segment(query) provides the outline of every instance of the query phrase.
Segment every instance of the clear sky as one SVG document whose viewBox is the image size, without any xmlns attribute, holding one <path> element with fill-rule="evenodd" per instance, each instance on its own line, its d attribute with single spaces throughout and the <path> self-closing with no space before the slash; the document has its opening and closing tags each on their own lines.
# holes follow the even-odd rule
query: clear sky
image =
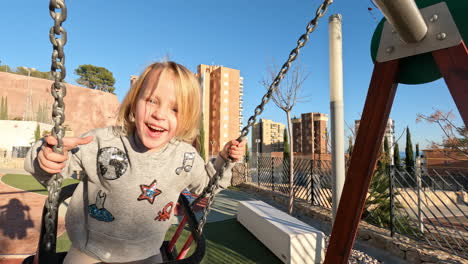
<svg viewBox="0 0 468 264">
<path fill-rule="evenodd" d="M 68 18 L 63 25 L 68 33 L 68 42 L 65 47 L 67 75 L 66 81 L 76 85 L 74 71 L 80 64 L 90 64 L 105 67 L 114 73 L 116 92 L 120 102 L 129 88 L 130 75 L 137 75 L 150 63 L 168 56 L 195 72 L 198 64 L 212 64 L 239 69 L 244 79 L 244 125 L 265 91 L 260 82 L 266 75 L 266 69 L 272 61 L 281 66 L 314 15 L 321 0 L 292 0 L 288 1 L 272 0 L 203 1 L 109 0 L 77 0 L 66 2 L 68 7 Z M 346 123 L 353 126 L 355 119 L 360 119 L 373 68 L 370 52 L 370 41 L 376 26 L 382 17 L 380 11 L 376 9 L 369 11 L 367 7 L 373 7 L 370 0 L 335 1 L 320 21 L 316 31 L 311 34 L 309 41 L 300 54 L 300 62 L 310 75 L 304 85 L 304 94 L 310 96 L 309 101 L 296 104 L 292 115 L 310 112 L 330 113 L 329 98 L 328 17 L 333 14 L 341 14 L 343 18 L 344 109 Z M 53 21 L 49 14 L 48 0 L 26 0 L 22 1 L 3 1 L 0 10 L 0 34 L 2 38 L 0 45 L 1 65 L 34 67 L 41 71 L 50 70 L 52 48 L 49 39 L 48 33 Z M 396 138 L 400 135 L 407 125 L 411 129 L 413 143 L 420 143 L 422 148 L 428 145 L 428 140 L 439 140 L 442 134 L 436 125 L 416 123 L 416 113 L 430 114 L 435 107 L 445 111 L 455 110 L 457 121 L 461 123 L 458 112 L 443 79 L 431 83 L 420 85 L 399 85 L 390 117 L 396 121 Z M 261 117 L 286 124 L 286 115 L 270 101 Z M 404 150 L 405 136 L 399 140 L 400 149 Z"/>
</svg>

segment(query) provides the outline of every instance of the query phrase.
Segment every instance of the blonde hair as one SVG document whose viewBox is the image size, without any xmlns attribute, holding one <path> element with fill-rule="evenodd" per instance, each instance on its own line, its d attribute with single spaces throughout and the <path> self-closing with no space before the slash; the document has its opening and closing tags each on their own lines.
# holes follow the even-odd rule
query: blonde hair
<svg viewBox="0 0 468 264">
<path fill-rule="evenodd" d="M 135 131 L 135 126 L 134 113 L 138 97 L 141 93 L 143 84 L 150 72 L 156 71 L 159 76 L 156 83 L 163 72 L 169 72 L 174 75 L 176 91 L 176 98 L 178 111 L 177 122 L 177 128 L 175 138 L 181 141 L 192 143 L 198 134 L 199 130 L 201 111 L 201 89 L 198 81 L 194 74 L 185 67 L 172 61 L 152 63 L 145 69 L 138 79 L 132 86 L 126 95 L 119 109 L 117 119 L 117 124 L 122 128 L 124 133 L 128 135 Z M 154 88 L 157 84 L 151 84 Z"/>
</svg>

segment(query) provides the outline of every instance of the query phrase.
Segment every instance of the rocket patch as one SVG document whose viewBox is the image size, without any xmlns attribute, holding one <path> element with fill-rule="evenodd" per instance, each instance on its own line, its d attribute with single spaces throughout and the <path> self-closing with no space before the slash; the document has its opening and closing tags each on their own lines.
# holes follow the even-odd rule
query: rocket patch
<svg viewBox="0 0 468 264">
<path fill-rule="evenodd" d="M 173 202 L 169 202 L 169 203 L 165 205 L 163 209 L 158 212 L 158 216 L 153 220 L 163 221 L 167 221 L 166 220 L 170 219 L 172 210 L 174 205 L 174 203 Z"/>
</svg>

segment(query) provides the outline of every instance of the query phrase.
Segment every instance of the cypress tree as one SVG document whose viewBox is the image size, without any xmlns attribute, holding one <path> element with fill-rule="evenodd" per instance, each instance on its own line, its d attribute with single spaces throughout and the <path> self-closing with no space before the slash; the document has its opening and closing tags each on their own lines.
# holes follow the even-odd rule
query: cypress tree
<svg viewBox="0 0 468 264">
<path fill-rule="evenodd" d="M 417 158 L 418 156 L 419 158 L 420 153 L 419 155 L 419 145 L 417 142 L 416 147 L 416 154 L 415 152 Z"/>
<path fill-rule="evenodd" d="M 0 120 L 5 120 L 4 115 L 4 98 L 3 95 L 1 99 L 0 110 Z"/>
<path fill-rule="evenodd" d="M 36 113 L 36 121 L 39 122 L 43 122 L 42 119 L 42 104 L 41 102 L 38 106 L 38 109 Z"/>
<path fill-rule="evenodd" d="M 288 130 L 284 129 L 284 137 L 283 135 L 284 142 L 283 159 L 284 160 L 289 160 L 290 155 L 289 148 L 289 144 L 288 140 L 287 131 Z"/>
<path fill-rule="evenodd" d="M 249 162 L 250 158 L 250 153 L 248 147 L 248 143 L 246 143 L 245 156 L 245 162 Z"/>
<path fill-rule="evenodd" d="M 394 156 L 393 158 L 395 167 L 397 170 L 401 170 L 401 163 L 399 151 L 399 147 L 398 143 L 396 143 L 394 149 Z"/>
<path fill-rule="evenodd" d="M 37 142 L 41 137 L 40 129 L 40 125 L 38 123 L 34 134 L 35 138 L 35 142 Z"/>
<path fill-rule="evenodd" d="M 348 139 L 348 153 L 350 157 L 353 151 L 354 146 L 353 145 L 352 136 L 349 136 Z"/>
<path fill-rule="evenodd" d="M 205 134 L 204 130 L 203 119 L 203 114 L 200 121 L 200 130 L 199 137 L 200 151 L 200 155 L 205 161 L 205 138 L 204 134 Z"/>
<path fill-rule="evenodd" d="M 415 165 L 413 148 L 411 140 L 411 136 L 410 132 L 409 127 L 407 127 L 406 136 L 405 158 L 405 162 L 406 170 L 409 172 L 407 173 L 413 174 L 414 166 Z"/>
<path fill-rule="evenodd" d="M 8 120 L 8 99 L 9 98 L 5 97 L 4 108 L 4 119 L 7 120 Z"/>
<path fill-rule="evenodd" d="M 384 143 L 382 157 L 382 161 L 383 169 L 385 170 L 390 163 L 389 150 L 388 138 L 385 135 L 384 137 Z"/>
</svg>

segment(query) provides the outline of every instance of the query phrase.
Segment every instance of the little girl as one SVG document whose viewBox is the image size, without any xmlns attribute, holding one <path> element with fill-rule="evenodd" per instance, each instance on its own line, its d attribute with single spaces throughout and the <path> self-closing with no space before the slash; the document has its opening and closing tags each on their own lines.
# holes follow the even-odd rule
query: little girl
<svg viewBox="0 0 468 264">
<path fill-rule="evenodd" d="M 197 135 L 201 112 L 200 87 L 196 78 L 186 67 L 173 62 L 153 63 L 146 68 L 136 83 L 131 88 L 123 101 L 119 111 L 118 126 L 96 129 L 89 132 L 82 138 L 63 138 L 64 155 L 54 153 L 51 147 L 57 144 L 56 138 L 50 136 L 42 139 L 31 148 L 25 162 L 25 169 L 44 185 L 54 173 L 61 173 L 65 178 L 78 170 L 86 174 L 74 192 L 66 214 L 66 229 L 72 245 L 63 263 L 154 263 L 161 260 L 159 249 L 170 226 L 174 208 L 181 192 L 186 188 L 195 193 L 200 193 L 210 180 L 229 158 L 234 161 L 242 160 L 245 149 L 245 141 L 239 142 L 233 140 L 227 143 L 214 161 L 206 164 L 191 144 Z M 219 184 L 224 188 L 230 185 L 232 164 L 225 172 Z"/>
</svg>

